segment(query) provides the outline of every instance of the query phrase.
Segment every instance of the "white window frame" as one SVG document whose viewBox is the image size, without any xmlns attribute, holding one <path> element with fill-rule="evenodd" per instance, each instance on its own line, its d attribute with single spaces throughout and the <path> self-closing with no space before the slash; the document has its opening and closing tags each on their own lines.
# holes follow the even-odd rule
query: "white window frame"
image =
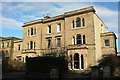
<svg viewBox="0 0 120 80">
<path fill-rule="evenodd" d="M 52 29 L 51 25 L 48 25 L 47 29 L 47 33 L 50 34 L 52 33 Z M 51 31 L 50 29 L 51 26 Z M 50 32 L 49 33 L 49 31 L 50 31 Z"/>
<path fill-rule="evenodd" d="M 57 38 L 56 41 L 56 45 L 57 47 L 61 47 L 61 38 Z M 60 39 L 60 46 L 58 46 L 58 39 Z"/>
<path fill-rule="evenodd" d="M 57 25 L 57 32 L 61 32 L 61 24 L 59 22 Z"/>
<path fill-rule="evenodd" d="M 110 39 L 105 39 L 104 42 L 104 46 L 106 47 L 110 47 Z M 106 46 L 105 40 L 109 40 L 109 46 Z"/>
<path fill-rule="evenodd" d="M 22 49 L 19 50 L 20 43 L 19 45 L 18 43 L 17 47 L 17 51 L 20 51 Z M 20 48 L 21 48 L 21 47 L 20 46 Z"/>
</svg>

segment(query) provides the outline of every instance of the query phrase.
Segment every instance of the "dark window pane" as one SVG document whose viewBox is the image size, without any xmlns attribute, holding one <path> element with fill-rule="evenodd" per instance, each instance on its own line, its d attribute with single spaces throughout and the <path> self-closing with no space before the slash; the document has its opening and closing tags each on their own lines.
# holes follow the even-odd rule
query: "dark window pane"
<svg viewBox="0 0 120 80">
<path fill-rule="evenodd" d="M 59 37 L 57 40 L 57 47 L 60 47 L 61 41 L 61 39 Z"/>
<path fill-rule="evenodd" d="M 48 33 L 51 33 L 51 25 L 49 25 L 48 28 Z"/>
<path fill-rule="evenodd" d="M 20 51 L 20 45 L 18 45 L 18 51 Z"/>
<path fill-rule="evenodd" d="M 75 28 L 74 21 L 73 19 L 72 24 L 72 28 Z"/>
<path fill-rule="evenodd" d="M 77 53 L 75 53 L 74 58 L 74 67 L 75 69 L 79 69 L 79 54 Z"/>
<path fill-rule="evenodd" d="M 30 49 L 33 49 L 33 41 L 30 41 Z"/>
<path fill-rule="evenodd" d="M 48 40 L 48 48 L 50 48 L 51 44 L 51 40 Z"/>
<path fill-rule="evenodd" d="M 76 27 L 81 27 L 81 22 L 80 18 L 77 18 L 76 21 Z"/>
<path fill-rule="evenodd" d="M 81 55 L 81 69 L 84 69 L 84 57 L 85 56 Z"/>
<path fill-rule="evenodd" d="M 109 40 L 105 40 L 105 44 L 106 48 L 108 46 L 110 46 L 110 44 Z"/>
<path fill-rule="evenodd" d="M 76 41 L 77 39 L 77 44 L 81 44 L 81 35 L 79 34 L 78 33 L 77 37 Z"/>
<path fill-rule="evenodd" d="M 33 28 L 31 28 L 31 35 L 33 35 Z"/>
<path fill-rule="evenodd" d="M 87 43 L 85 41 L 85 35 L 83 35 L 83 44 Z"/>
<path fill-rule="evenodd" d="M 85 26 L 85 19 L 83 17 L 82 21 L 82 25 Z"/>
</svg>

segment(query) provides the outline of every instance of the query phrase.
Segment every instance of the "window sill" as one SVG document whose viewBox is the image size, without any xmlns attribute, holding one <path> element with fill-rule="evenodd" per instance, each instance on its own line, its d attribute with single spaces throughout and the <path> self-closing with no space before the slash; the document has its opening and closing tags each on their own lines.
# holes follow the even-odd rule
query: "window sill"
<svg viewBox="0 0 120 80">
<path fill-rule="evenodd" d="M 29 35 L 31 36 L 26 36 L 29 37 L 33 37 L 37 35 Z"/>
<path fill-rule="evenodd" d="M 80 27 L 77 27 L 71 29 L 73 30 L 78 29 L 82 29 L 86 27 L 84 26 Z"/>
<path fill-rule="evenodd" d="M 105 48 L 110 48 L 110 46 L 105 46 Z"/>
</svg>

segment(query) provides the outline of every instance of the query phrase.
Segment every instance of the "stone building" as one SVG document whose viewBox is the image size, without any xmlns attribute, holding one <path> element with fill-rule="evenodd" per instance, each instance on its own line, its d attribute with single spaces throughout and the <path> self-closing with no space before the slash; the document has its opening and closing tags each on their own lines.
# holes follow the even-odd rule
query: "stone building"
<svg viewBox="0 0 120 80">
<path fill-rule="evenodd" d="M 31 57 L 42 56 L 45 54 L 49 55 L 53 53 L 56 53 L 56 57 L 57 56 L 63 55 L 67 57 L 68 61 L 68 66 L 70 70 L 84 70 L 88 68 L 90 66 L 95 65 L 97 64 L 99 59 L 101 59 L 102 55 L 105 54 L 116 54 L 116 37 L 114 33 L 112 32 L 108 32 L 108 28 L 103 22 L 97 15 L 95 12 L 95 9 L 91 6 L 89 7 L 77 10 L 64 13 L 64 14 L 53 17 L 51 17 L 47 16 L 43 18 L 45 19 L 41 19 L 25 23 L 24 24 L 22 27 L 24 28 L 23 39 L 24 40 L 14 41 L 14 52 L 15 56 L 14 59 L 16 59 L 16 57 L 21 58 L 20 60 L 24 60 L 25 62 L 25 58 L 26 56 Z M 15 48 L 19 45 L 21 45 L 20 47 L 21 49 L 17 51 L 18 48 Z"/>
<path fill-rule="evenodd" d="M 20 38 L 12 37 L 0 37 L 0 52 L 3 53 L 4 53 L 5 57 L 10 58 L 8 59 L 13 59 L 14 57 L 14 41 L 18 40 L 22 40 Z"/>
</svg>

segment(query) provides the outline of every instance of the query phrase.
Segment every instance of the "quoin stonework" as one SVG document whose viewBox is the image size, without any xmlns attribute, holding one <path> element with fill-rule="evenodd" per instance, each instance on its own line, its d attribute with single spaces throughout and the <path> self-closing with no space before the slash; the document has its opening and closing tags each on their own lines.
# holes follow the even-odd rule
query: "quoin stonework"
<svg viewBox="0 0 120 80">
<path fill-rule="evenodd" d="M 20 60 L 25 62 L 26 56 L 30 57 L 34 57 L 53 54 L 54 53 L 56 53 L 56 56 L 66 56 L 68 63 L 69 70 L 84 70 L 88 68 L 89 66 L 96 65 L 98 64 L 98 60 L 100 60 L 104 54 L 116 54 L 116 35 L 112 32 L 108 32 L 108 28 L 103 22 L 97 15 L 93 6 L 91 6 L 89 7 L 77 10 L 64 13 L 64 14 L 53 17 L 45 16 L 44 19 L 41 19 L 25 23 L 24 24 L 22 27 L 24 28 L 23 39 L 15 38 L 14 37 L 4 38 L 2 36 L 1 40 L 0 45 L 2 49 L 0 50 L 6 54 L 6 57 L 8 57 L 14 60 Z"/>
</svg>

